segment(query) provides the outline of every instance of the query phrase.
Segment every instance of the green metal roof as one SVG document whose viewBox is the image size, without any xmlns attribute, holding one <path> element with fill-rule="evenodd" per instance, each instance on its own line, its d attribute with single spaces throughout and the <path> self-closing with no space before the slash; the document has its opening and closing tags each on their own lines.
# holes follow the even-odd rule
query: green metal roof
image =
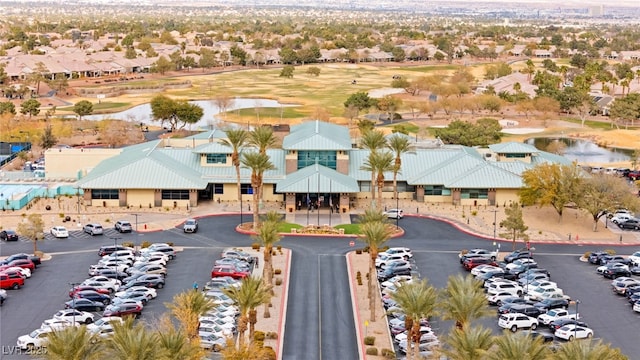
<svg viewBox="0 0 640 360">
<path fill-rule="evenodd" d="M 528 154 L 541 152 L 533 146 L 524 143 L 516 142 L 507 142 L 505 143 L 501 143 L 497 144 L 489 145 L 489 149 L 493 152 L 498 154 L 517 153 L 519 154 L 526 153 Z"/>
<path fill-rule="evenodd" d="M 493 166 L 493 164 L 489 162 L 485 162 L 483 163 L 477 163 L 477 165 L 473 167 L 465 169 L 464 173 L 458 173 L 457 177 L 442 184 L 448 188 L 478 188 L 482 189 L 491 188 L 519 188 L 523 186 L 521 177 L 503 169 Z"/>
<path fill-rule="evenodd" d="M 94 189 L 111 189 L 115 188 L 136 189 L 204 189 L 208 184 L 195 169 L 176 161 L 154 147 L 139 149 L 129 149 L 117 156 L 108 159 L 102 162 L 84 178 L 78 181 L 79 187 Z"/>
<path fill-rule="evenodd" d="M 291 127 L 290 134 L 284 137 L 282 148 L 286 150 L 352 150 L 352 142 L 350 137 L 348 128 L 329 123 L 316 120 L 307 122 Z"/>
<path fill-rule="evenodd" d="M 359 187 L 356 180 L 346 175 L 340 173 L 334 170 L 318 164 L 316 164 L 301 169 L 293 173 L 287 175 L 287 178 L 277 183 L 276 187 L 276 191 L 280 193 L 350 193 L 359 191 Z"/>
<path fill-rule="evenodd" d="M 218 129 L 215 129 L 211 130 L 207 130 L 193 135 L 185 138 L 192 139 L 190 138 L 197 139 L 226 139 L 227 137 L 226 132 L 223 130 Z"/>
<path fill-rule="evenodd" d="M 217 141 L 213 141 L 215 142 L 210 142 L 196 146 L 193 150 L 194 153 L 201 154 L 232 154 L 232 148 L 221 143 Z"/>
</svg>

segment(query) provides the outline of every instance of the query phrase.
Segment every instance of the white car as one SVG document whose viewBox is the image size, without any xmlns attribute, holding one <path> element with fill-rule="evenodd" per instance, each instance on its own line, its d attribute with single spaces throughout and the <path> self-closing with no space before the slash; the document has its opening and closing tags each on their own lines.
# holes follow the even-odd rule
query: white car
<svg viewBox="0 0 640 360">
<path fill-rule="evenodd" d="M 402 254 L 404 255 L 406 260 L 413 257 L 413 255 L 411 249 L 406 247 L 391 247 L 384 252 L 387 254 L 393 255 L 396 254 Z"/>
<path fill-rule="evenodd" d="M 509 270 L 516 268 L 522 265 L 532 265 L 536 264 L 537 266 L 537 262 L 535 260 L 527 258 L 521 258 L 523 259 L 518 259 L 506 265 L 506 269 Z"/>
<path fill-rule="evenodd" d="M 67 229 L 63 226 L 53 226 L 55 227 L 51 228 L 50 232 L 54 237 L 59 238 L 67 238 L 69 237 L 69 233 Z"/>
<path fill-rule="evenodd" d="M 157 256 L 152 256 L 147 258 L 136 260 L 135 261 L 132 266 L 135 267 L 142 265 L 148 265 L 152 264 L 157 265 L 161 265 L 166 267 L 168 259 L 168 258 Z"/>
<path fill-rule="evenodd" d="M 430 327 L 426 326 L 421 326 L 420 328 L 421 340 L 424 336 L 424 338 L 429 338 L 437 340 L 437 337 Z M 399 343 L 403 341 L 406 341 L 407 337 L 407 331 L 397 334 L 394 338 L 395 343 Z"/>
<path fill-rule="evenodd" d="M 640 313 L 640 301 L 637 301 L 633 306 L 633 311 Z"/>
<path fill-rule="evenodd" d="M 52 319 L 47 319 L 43 321 L 40 328 L 43 329 L 61 330 L 71 326 L 74 326 L 74 322 L 70 322 L 65 319 L 64 319 L 50 318 Z M 75 326 L 81 325 L 81 323 L 76 321 Z"/>
<path fill-rule="evenodd" d="M 102 328 L 110 327 L 115 323 L 119 323 L 121 324 L 125 321 L 120 317 L 115 316 L 111 317 L 103 317 L 94 322 L 94 323 L 87 325 L 87 330 L 94 332 Z"/>
<path fill-rule="evenodd" d="M 633 264 L 636 266 L 640 266 L 640 251 L 637 251 L 628 257 L 628 258 L 631 264 Z"/>
<path fill-rule="evenodd" d="M 17 267 L 19 266 L 15 266 L 4 269 L 3 271 L 16 271 L 22 274 L 22 276 L 26 278 L 30 278 L 32 274 L 31 270 L 27 268 Z"/>
<path fill-rule="evenodd" d="M 502 328 L 509 329 L 513 332 L 515 332 L 519 329 L 524 328 L 529 328 L 533 330 L 537 328 L 538 324 L 538 320 L 523 314 L 515 313 L 509 313 L 501 315 L 498 321 L 498 325 Z"/>
<path fill-rule="evenodd" d="M 389 262 L 401 260 L 404 261 L 406 257 L 402 254 L 394 254 L 380 253 L 376 259 L 375 260 L 375 266 L 379 268 L 384 268 Z"/>
<path fill-rule="evenodd" d="M 139 286 L 134 286 L 124 291 L 120 291 L 115 293 L 114 297 L 122 297 L 127 295 L 128 294 L 140 292 L 145 293 L 148 299 L 152 299 L 156 298 L 157 294 L 157 293 L 156 289 L 147 287 Z"/>
<path fill-rule="evenodd" d="M 199 327 L 200 331 L 207 331 L 206 329 L 210 328 L 214 328 L 217 326 L 231 333 L 235 333 L 236 329 L 235 319 L 227 317 L 223 318 L 217 317 L 200 317 L 199 320 L 200 325 Z M 229 321 L 226 319 L 233 319 L 233 321 Z"/>
<path fill-rule="evenodd" d="M 504 272 L 504 270 L 499 267 L 494 266 L 489 264 L 481 264 L 471 269 L 470 274 L 476 277 L 477 277 L 488 272 L 500 271 Z"/>
<path fill-rule="evenodd" d="M 82 285 L 95 286 L 93 287 L 103 288 L 107 289 L 112 292 L 116 292 L 121 285 L 121 281 L 116 279 L 112 279 L 107 277 L 98 275 L 85 280 Z"/>
<path fill-rule="evenodd" d="M 485 249 L 475 248 L 470 250 L 469 250 L 465 253 L 460 252 L 457 256 L 461 259 L 463 256 L 474 255 L 483 255 L 484 257 L 488 257 L 492 260 L 496 260 L 498 255 L 498 251 L 497 250 L 493 251 L 487 250 Z"/>
<path fill-rule="evenodd" d="M 560 328 L 555 331 L 554 335 L 559 338 L 570 341 L 574 339 L 591 338 L 593 335 L 593 330 L 589 328 L 572 324 L 568 324 Z"/>
<path fill-rule="evenodd" d="M 597 267 L 597 269 L 596 269 L 598 274 L 604 274 L 604 272 L 608 269 L 623 269 L 628 271 L 629 270 L 629 266 L 625 264 L 621 263 L 609 263 L 609 264 Z"/>
<path fill-rule="evenodd" d="M 623 222 L 634 218 L 633 217 L 630 213 L 618 213 L 612 217 L 611 221 L 615 224 L 619 224 Z"/>
<path fill-rule="evenodd" d="M 488 301 L 490 305 L 499 305 L 501 304 L 503 299 L 512 297 L 514 296 L 511 292 L 507 291 L 501 291 L 497 293 L 492 295 L 493 294 L 487 294 L 486 296 Z"/>
<path fill-rule="evenodd" d="M 435 347 L 440 345 L 440 342 L 436 339 L 421 339 L 418 345 L 419 351 L 425 351 L 433 349 Z M 406 339 L 405 341 L 401 341 L 398 345 L 399 350 L 404 353 L 406 353 L 408 345 Z"/>
<path fill-rule="evenodd" d="M 501 292 L 510 292 L 514 296 L 521 296 L 523 293 L 523 289 L 520 285 L 512 283 L 499 282 L 495 282 L 489 286 L 487 290 L 488 294 L 494 295 Z"/>
<path fill-rule="evenodd" d="M 87 324 L 91 324 L 94 320 L 94 316 L 92 313 L 81 311 L 74 309 L 66 309 L 58 311 L 54 314 L 53 319 L 64 320 L 72 324 L 74 323 Z"/>
<path fill-rule="evenodd" d="M 391 286 L 396 286 L 400 284 L 410 283 L 413 281 L 413 277 L 409 275 L 399 275 L 381 283 L 380 285 L 383 289 L 388 287 Z"/>
<path fill-rule="evenodd" d="M 555 297 L 559 296 L 561 297 L 564 295 L 562 289 L 558 288 L 550 287 L 546 288 L 542 287 L 538 287 L 530 291 L 527 295 L 528 300 L 540 301 L 545 298 L 553 296 Z"/>
<path fill-rule="evenodd" d="M 20 349 L 25 350 L 31 348 L 38 348 L 46 346 L 48 334 L 52 332 L 53 330 L 49 328 L 41 328 L 35 330 L 28 334 L 20 336 L 17 341 L 17 345 Z"/>
<path fill-rule="evenodd" d="M 402 209 L 390 209 L 386 211 L 385 210 L 384 215 L 388 217 L 386 218 L 398 219 L 402 219 L 404 215 Z"/>
</svg>

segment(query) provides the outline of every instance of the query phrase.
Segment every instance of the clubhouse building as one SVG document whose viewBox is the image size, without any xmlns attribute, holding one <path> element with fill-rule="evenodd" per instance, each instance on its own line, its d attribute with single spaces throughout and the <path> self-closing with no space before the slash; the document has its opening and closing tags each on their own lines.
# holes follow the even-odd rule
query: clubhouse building
<svg viewBox="0 0 640 360">
<path fill-rule="evenodd" d="M 204 201 L 233 202 L 237 200 L 237 187 L 236 170 L 231 161 L 232 149 L 220 143 L 227 135 L 221 130 L 210 130 L 182 139 L 169 138 L 156 140 L 119 149 L 50 149 L 45 152 L 47 168 L 46 179 L 76 177 L 78 188 L 83 189 L 85 205 L 99 207 L 161 208 L 194 207 Z M 530 145 L 514 142 L 495 144 L 483 149 L 456 145 L 445 145 L 438 141 L 417 143 L 413 141 L 414 151 L 402 155 L 402 166 L 398 178 L 398 198 L 427 203 L 442 203 L 464 205 L 504 205 L 518 200 L 517 191 L 523 186 L 521 173 L 539 164 L 547 162 L 570 164 L 569 159 L 541 151 Z M 331 206 L 342 212 L 348 212 L 355 199 L 364 199 L 371 196 L 371 173 L 362 169 L 370 152 L 358 147 L 358 142 L 350 137 L 347 127 L 315 120 L 293 126 L 282 142 L 282 148 L 266 150 L 276 169 L 264 173 L 264 202 L 281 202 L 288 213 L 306 209 L 309 204 L 325 207 Z M 251 170 L 242 167 L 240 189 L 244 202 L 252 201 Z M 393 204 L 393 175 L 390 171 L 385 177 L 382 202 Z"/>
</svg>

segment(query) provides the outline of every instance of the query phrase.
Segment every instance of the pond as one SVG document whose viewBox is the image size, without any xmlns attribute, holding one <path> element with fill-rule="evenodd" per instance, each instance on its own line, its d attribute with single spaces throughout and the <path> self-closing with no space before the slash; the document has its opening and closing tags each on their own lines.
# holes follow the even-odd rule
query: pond
<svg viewBox="0 0 640 360">
<path fill-rule="evenodd" d="M 603 148 L 590 141 L 581 139 L 563 138 L 531 138 L 524 141 L 529 145 L 533 145 L 540 150 L 545 151 L 552 142 L 559 141 L 565 144 L 563 156 L 571 160 L 582 164 L 601 163 L 612 163 L 630 161 L 633 152 L 632 150 L 613 148 Z"/>
<path fill-rule="evenodd" d="M 151 107 L 148 103 L 133 107 L 127 110 L 115 113 L 84 116 L 83 119 L 90 120 L 94 120 L 115 119 L 147 124 L 159 124 L 159 122 L 153 122 L 151 118 Z M 195 104 L 203 108 L 204 114 L 200 121 L 190 126 L 191 129 L 206 128 L 216 125 L 221 120 L 216 115 L 221 112 L 219 108 L 213 100 L 201 100 L 197 101 L 190 101 L 191 104 Z M 275 100 L 252 98 L 235 98 L 227 109 L 227 112 L 241 109 L 252 108 L 267 108 L 290 107 L 294 107 L 299 105 L 286 104 L 282 104 Z"/>
</svg>

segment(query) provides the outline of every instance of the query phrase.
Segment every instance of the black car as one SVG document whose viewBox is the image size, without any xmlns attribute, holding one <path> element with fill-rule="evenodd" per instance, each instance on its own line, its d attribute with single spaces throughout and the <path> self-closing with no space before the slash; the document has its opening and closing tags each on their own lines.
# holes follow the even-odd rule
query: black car
<svg viewBox="0 0 640 360">
<path fill-rule="evenodd" d="M 628 220 L 627 220 L 618 224 L 618 225 L 621 229 L 625 229 L 640 230 L 640 220 L 638 219 L 630 219 Z"/>
<path fill-rule="evenodd" d="M 525 332 L 534 339 L 538 338 L 542 338 L 543 340 L 543 342 L 553 342 L 554 340 L 554 336 L 550 334 L 541 332 L 533 331 L 531 331 Z"/>
<path fill-rule="evenodd" d="M 28 259 L 32 261 L 36 267 L 39 265 L 41 265 L 41 261 L 40 257 L 23 253 L 17 253 L 19 254 L 14 254 L 1 261 L 0 260 L 0 265 L 6 265 L 10 263 L 15 260 L 22 259 Z"/>
<path fill-rule="evenodd" d="M 107 305 L 111 302 L 111 298 L 108 295 L 91 290 L 83 290 L 75 293 L 74 296 L 77 299 L 86 299 L 101 303 Z"/>
<path fill-rule="evenodd" d="M 504 314 L 512 312 L 511 310 L 515 307 L 517 307 L 523 305 L 530 305 L 526 300 L 522 298 L 517 298 L 521 300 L 516 300 L 511 298 L 507 298 L 502 300 L 502 305 L 499 306 L 497 310 L 499 315 L 500 314 Z"/>
<path fill-rule="evenodd" d="M 483 282 L 483 284 L 488 280 L 492 278 L 505 278 L 509 275 L 503 271 L 497 270 L 495 271 L 491 271 L 484 273 L 481 274 L 476 277 L 476 279 Z"/>
<path fill-rule="evenodd" d="M 640 301 L 640 293 L 638 292 L 630 294 L 627 298 L 628 298 L 628 302 L 632 305 L 633 305 L 637 302 Z"/>
<path fill-rule="evenodd" d="M 0 232 L 0 240 L 7 241 L 18 241 L 19 236 L 18 235 L 15 231 L 11 230 L 3 230 L 1 231 Z"/>
<path fill-rule="evenodd" d="M 94 301 L 87 299 L 82 298 L 78 299 L 73 299 L 65 303 L 65 309 L 74 309 L 82 311 L 92 312 L 97 311 L 104 311 L 106 305 L 101 302 Z"/>
<path fill-rule="evenodd" d="M 545 313 L 547 311 L 529 304 L 516 304 L 510 307 L 509 312 L 512 313 L 518 313 L 526 315 L 533 318 L 537 318 L 540 315 Z"/>
<path fill-rule="evenodd" d="M 611 268 L 613 269 L 608 269 L 603 272 L 603 275 L 605 278 L 614 279 L 625 276 L 626 277 L 630 277 L 632 273 L 628 270 L 621 268 Z"/>
<path fill-rule="evenodd" d="M 527 264 L 522 264 L 511 269 L 507 272 L 511 274 L 516 278 L 522 273 L 527 271 L 528 270 L 533 268 L 537 268 L 538 265 L 535 263 L 525 263 Z"/>
<path fill-rule="evenodd" d="M 531 258 L 532 256 L 531 252 L 529 250 L 525 249 L 520 249 L 522 250 L 517 250 L 512 252 L 504 257 L 504 262 L 509 263 L 510 263 L 518 259 L 527 258 Z"/>
<path fill-rule="evenodd" d="M 407 267 L 409 268 L 403 266 L 403 267 L 390 268 L 386 268 L 386 269 L 378 273 L 378 277 L 377 275 L 379 281 L 385 281 L 390 279 L 398 275 L 411 275 L 411 267 Z"/>
<path fill-rule="evenodd" d="M 558 329 L 566 325 L 576 324 L 577 325 L 583 327 L 587 327 L 589 326 L 585 323 L 577 320 L 564 318 L 565 319 L 558 319 L 553 321 L 549 324 L 549 328 L 554 332 Z"/>
<path fill-rule="evenodd" d="M 565 299 L 558 299 L 546 298 L 538 302 L 533 305 L 545 312 L 548 310 L 557 308 L 561 308 L 566 309 L 569 305 L 569 301 Z"/>
<path fill-rule="evenodd" d="M 594 251 L 596 252 L 591 252 L 588 258 L 589 263 L 596 265 L 600 264 L 600 258 L 606 255 L 610 255 L 606 252 L 604 251 Z"/>
<path fill-rule="evenodd" d="M 102 246 L 98 251 L 98 255 L 101 257 L 112 254 L 114 252 L 120 250 L 129 250 L 129 248 L 119 245 L 109 245 L 107 246 Z"/>
</svg>

